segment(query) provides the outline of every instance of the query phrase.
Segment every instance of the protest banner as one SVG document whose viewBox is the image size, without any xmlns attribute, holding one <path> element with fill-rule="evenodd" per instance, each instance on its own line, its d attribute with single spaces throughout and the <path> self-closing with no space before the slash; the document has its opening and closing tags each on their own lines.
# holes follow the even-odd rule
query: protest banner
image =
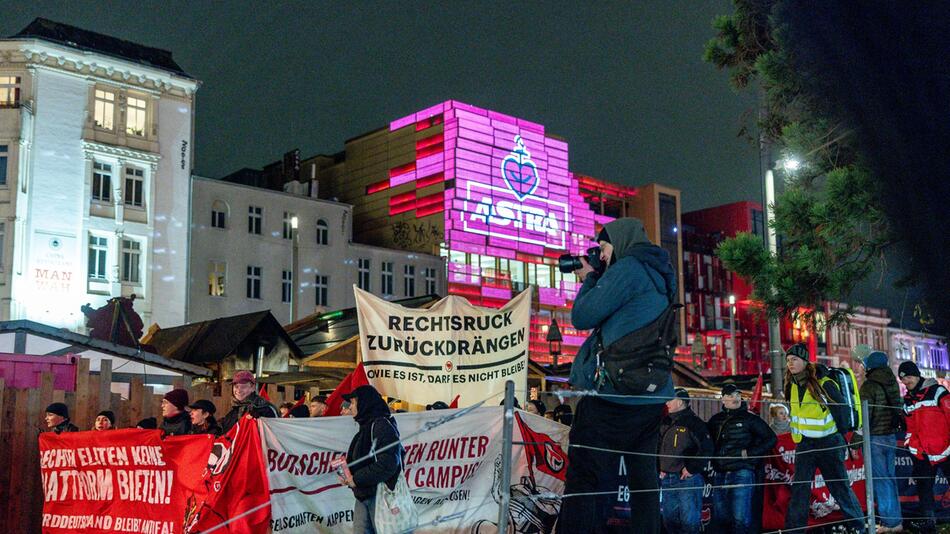
<svg viewBox="0 0 950 534">
<path fill-rule="evenodd" d="M 428 309 L 413 309 L 390 303 L 354 286 L 356 300 L 363 362 L 368 380 L 384 395 L 423 405 L 439 401 L 447 402 L 459 394 L 461 408 L 493 396 L 502 397 L 506 380 L 514 380 L 517 396 L 526 399 L 527 358 L 531 295 L 530 288 L 516 296 L 499 310 L 473 306 L 462 297 L 450 296 L 436 302 Z"/>
<path fill-rule="evenodd" d="M 502 423 L 503 407 L 479 407 L 472 412 L 403 442 L 405 448 L 403 470 L 420 516 L 419 533 L 433 532 L 473 534 L 495 532 L 501 493 Z M 264 452 L 270 483 L 272 503 L 272 532 L 277 533 L 349 533 L 352 529 L 353 494 L 349 488 L 340 485 L 331 464 L 334 459 L 344 455 L 358 427 L 351 417 L 312 419 L 261 419 Z M 567 467 L 567 456 L 559 443 L 566 440 L 569 428 L 541 417 L 517 411 L 513 438 L 531 445 L 513 447 L 509 522 L 515 532 L 550 533 L 556 520 Z M 424 426 L 454 412 L 442 410 L 394 415 L 401 436 L 409 436 Z"/>
<path fill-rule="evenodd" d="M 201 483 L 188 499 L 188 505 L 184 518 L 186 534 L 210 531 L 234 534 L 268 533 L 270 513 L 268 479 L 264 469 L 261 440 L 257 420 L 246 414 L 225 434 L 214 439 L 209 455 L 200 463 L 203 470 Z"/>
<path fill-rule="evenodd" d="M 131 532 L 155 534 L 181 534 L 187 497 L 196 490 L 213 441 L 210 436 L 180 436 L 163 441 L 159 430 L 124 429 L 99 432 L 93 431 L 57 434 L 50 432 L 40 434 L 40 465 L 44 495 L 42 526 L 45 533 L 69 533 Z"/>
</svg>

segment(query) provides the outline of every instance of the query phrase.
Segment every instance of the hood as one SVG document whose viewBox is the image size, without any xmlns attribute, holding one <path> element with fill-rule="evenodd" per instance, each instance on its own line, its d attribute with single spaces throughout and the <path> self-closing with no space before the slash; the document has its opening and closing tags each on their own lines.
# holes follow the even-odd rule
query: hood
<svg viewBox="0 0 950 534">
<path fill-rule="evenodd" d="M 381 417 L 390 417 L 390 412 L 389 407 L 374 387 L 369 385 L 365 385 L 357 388 L 346 396 L 357 398 L 357 414 L 354 418 L 356 422 L 361 424 L 368 421 Z"/>
<path fill-rule="evenodd" d="M 620 218 L 604 225 L 613 247 L 613 254 L 616 262 L 625 257 L 633 257 L 651 268 L 647 272 L 661 293 L 675 295 L 676 289 L 676 277 L 667 251 L 651 243 L 648 239 L 642 223 L 638 218 Z"/>
<path fill-rule="evenodd" d="M 639 219 L 633 218 L 621 218 L 610 222 L 605 225 L 610 241 L 614 249 L 614 256 L 618 259 L 631 255 L 631 249 L 638 245 L 652 245 L 647 236 L 642 223 Z"/>
<path fill-rule="evenodd" d="M 917 387 L 912 391 L 920 391 L 939 384 L 934 378 L 927 377 L 929 378 L 923 378 L 919 381 Z"/>
</svg>

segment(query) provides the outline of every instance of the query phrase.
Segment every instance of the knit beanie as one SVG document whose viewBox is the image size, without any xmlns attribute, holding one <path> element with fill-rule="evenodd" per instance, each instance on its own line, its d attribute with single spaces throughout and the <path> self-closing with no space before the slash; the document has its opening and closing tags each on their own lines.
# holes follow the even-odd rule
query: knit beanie
<svg viewBox="0 0 950 534">
<path fill-rule="evenodd" d="M 679 399 L 684 401 L 685 405 L 689 406 L 690 402 L 690 396 L 688 391 L 683 388 L 679 387 L 674 389 L 674 399 Z"/>
<path fill-rule="evenodd" d="M 189 402 L 188 392 L 183 389 L 173 389 L 164 395 L 164 399 L 175 406 L 180 410 L 184 410 Z"/>
<path fill-rule="evenodd" d="M 111 425 L 115 426 L 115 415 L 112 411 L 108 410 L 103 410 L 97 414 L 97 418 L 100 416 L 104 416 L 109 420 Z"/>
<path fill-rule="evenodd" d="M 68 407 L 63 403 L 56 402 L 51 404 L 47 407 L 45 411 L 65 418 L 69 417 L 68 411 Z"/>
<path fill-rule="evenodd" d="M 793 356 L 803 360 L 803 361 L 808 362 L 809 360 L 809 353 L 808 349 L 806 345 L 802 343 L 798 343 L 790 347 L 786 353 L 786 356 Z"/>
<path fill-rule="evenodd" d="M 157 421 L 155 417 L 150 417 L 142 420 L 137 423 L 135 427 L 142 429 L 157 429 Z"/>
<path fill-rule="evenodd" d="M 874 351 L 865 357 L 863 362 L 866 370 L 870 371 L 875 368 L 886 367 L 888 363 L 888 357 L 884 352 L 878 351 Z"/>
<path fill-rule="evenodd" d="M 915 362 L 910 361 L 906 361 L 901 363 L 898 369 L 898 375 L 901 379 L 906 376 L 912 376 L 921 377 L 920 371 L 918 367 Z"/>
</svg>

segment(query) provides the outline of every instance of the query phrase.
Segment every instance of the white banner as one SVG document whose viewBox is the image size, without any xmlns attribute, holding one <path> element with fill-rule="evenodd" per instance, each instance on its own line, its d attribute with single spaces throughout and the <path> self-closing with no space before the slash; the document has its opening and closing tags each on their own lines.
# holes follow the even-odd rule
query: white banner
<svg viewBox="0 0 950 534">
<path fill-rule="evenodd" d="M 404 473 L 420 515 L 419 533 L 453 533 L 476 534 L 496 532 L 500 497 L 501 444 L 503 407 L 481 407 L 409 440 L 405 440 Z M 265 460 L 267 464 L 272 504 L 272 528 L 274 533 L 351 533 L 354 498 L 351 489 L 339 485 L 330 463 L 334 457 L 344 455 L 357 428 L 350 416 L 306 419 L 259 419 Z M 566 442 L 569 428 L 541 417 L 517 411 L 514 426 L 514 440 L 531 444 L 513 446 L 509 521 L 517 533 L 549 534 L 554 529 L 567 467 L 567 456 L 559 443 Z M 453 411 L 439 410 L 394 415 L 401 436 L 407 436 Z"/>
<path fill-rule="evenodd" d="M 471 305 L 464 297 L 452 296 L 441 299 L 427 309 L 412 309 L 388 302 L 354 286 L 358 316 L 362 357 L 368 381 L 383 395 L 418 404 L 430 404 L 437 401 L 449 403 L 459 394 L 459 407 L 468 406 L 491 397 L 502 399 L 506 380 L 514 380 L 517 398 L 526 399 L 531 289 L 525 290 L 500 309 L 481 308 Z"/>
</svg>

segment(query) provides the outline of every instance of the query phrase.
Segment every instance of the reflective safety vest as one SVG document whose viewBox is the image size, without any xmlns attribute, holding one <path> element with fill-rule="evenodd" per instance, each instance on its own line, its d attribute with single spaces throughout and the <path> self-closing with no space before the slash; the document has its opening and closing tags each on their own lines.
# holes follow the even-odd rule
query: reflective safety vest
<svg viewBox="0 0 950 534">
<path fill-rule="evenodd" d="M 803 436 L 813 438 L 819 438 L 829 436 L 837 432 L 837 428 L 831 413 L 829 409 L 822 405 L 812 396 L 811 392 L 806 389 L 800 403 L 798 385 L 792 381 L 789 401 L 791 410 L 790 417 L 790 424 L 793 441 L 797 443 L 801 442 Z M 826 377 L 819 379 L 819 384 L 823 387 L 826 382 L 833 380 Z"/>
</svg>

